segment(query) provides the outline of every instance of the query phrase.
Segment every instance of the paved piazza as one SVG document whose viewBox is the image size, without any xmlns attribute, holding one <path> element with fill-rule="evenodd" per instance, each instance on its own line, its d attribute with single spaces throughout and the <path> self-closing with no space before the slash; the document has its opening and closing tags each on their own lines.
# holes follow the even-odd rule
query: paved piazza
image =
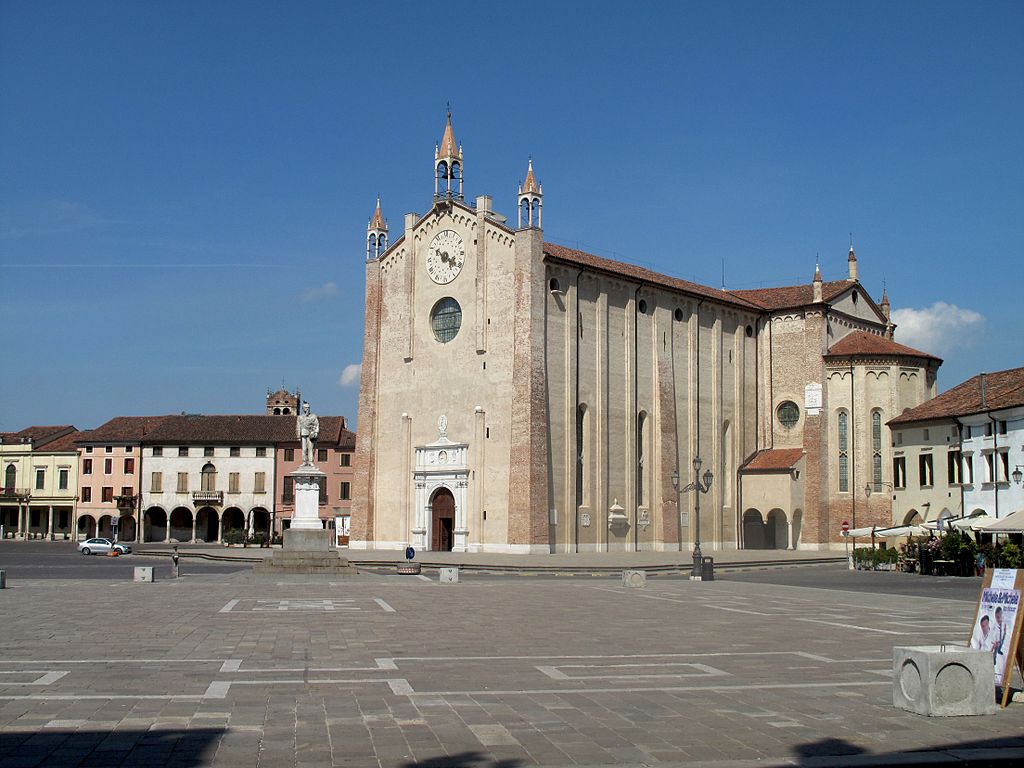
<svg viewBox="0 0 1024 768">
<path fill-rule="evenodd" d="M 897 762 L 909 751 L 941 750 L 944 755 L 992 756 L 978 750 L 996 747 L 1007 765 L 1024 757 L 1024 703 L 989 717 L 927 719 L 891 708 L 892 646 L 964 640 L 973 602 L 722 580 L 704 584 L 669 578 L 650 579 L 643 589 L 625 589 L 609 578 L 473 577 L 449 586 L 425 577 L 370 573 L 332 584 L 262 584 L 245 571 L 136 584 L 126 580 L 16 580 L 0 597 L 0 766 L 461 766 L 722 764 L 831 765 L 845 755 L 849 764 Z"/>
</svg>

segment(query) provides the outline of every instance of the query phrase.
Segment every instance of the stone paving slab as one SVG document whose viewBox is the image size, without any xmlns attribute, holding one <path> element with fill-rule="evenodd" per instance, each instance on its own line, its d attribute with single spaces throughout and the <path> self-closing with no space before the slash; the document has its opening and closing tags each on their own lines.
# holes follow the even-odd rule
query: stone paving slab
<svg viewBox="0 0 1024 768">
<path fill-rule="evenodd" d="M 891 702 L 892 647 L 965 641 L 973 603 L 740 582 L 657 581 L 633 590 L 610 580 L 553 579 L 438 581 L 368 573 L 334 584 L 257 584 L 244 572 L 151 583 L 22 580 L 0 594 L 0 765 L 317 766 L 601 766 L 970 764 L 1019 763 L 1024 750 L 1024 704 L 984 717 L 928 719 L 893 709 Z"/>
</svg>

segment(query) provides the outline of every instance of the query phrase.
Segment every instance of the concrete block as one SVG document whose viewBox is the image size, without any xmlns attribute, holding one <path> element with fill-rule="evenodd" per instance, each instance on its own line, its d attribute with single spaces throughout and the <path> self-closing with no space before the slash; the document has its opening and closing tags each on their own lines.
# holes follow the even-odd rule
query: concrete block
<svg viewBox="0 0 1024 768">
<path fill-rule="evenodd" d="M 952 716 L 992 714 L 996 712 L 994 670 L 991 652 L 950 645 L 895 647 L 893 661 L 893 703 L 895 707 L 927 716 Z"/>
<path fill-rule="evenodd" d="M 622 575 L 622 586 L 629 588 L 643 588 L 646 584 L 646 572 L 641 570 L 623 570 Z"/>
<path fill-rule="evenodd" d="M 149 583 L 153 582 L 153 566 L 138 566 L 134 568 L 134 582 L 142 582 Z"/>
<path fill-rule="evenodd" d="M 326 551 L 335 548 L 335 539 L 333 531 L 325 529 L 314 529 L 310 530 L 290 528 L 284 531 L 283 542 L 285 550 L 306 551 Z"/>
<path fill-rule="evenodd" d="M 459 583 L 459 569 L 455 567 L 441 567 L 439 570 L 439 583 Z"/>
</svg>

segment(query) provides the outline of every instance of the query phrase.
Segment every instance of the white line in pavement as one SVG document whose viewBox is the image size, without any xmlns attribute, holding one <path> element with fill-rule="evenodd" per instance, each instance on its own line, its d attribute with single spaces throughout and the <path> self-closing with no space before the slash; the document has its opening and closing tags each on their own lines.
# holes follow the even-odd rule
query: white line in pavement
<svg viewBox="0 0 1024 768">
<path fill-rule="evenodd" d="M 710 604 L 705 607 L 716 608 L 720 610 L 739 613 L 762 616 L 771 616 L 772 614 L 735 608 L 731 608 L 718 605 Z M 678 603 L 688 603 L 692 602 L 691 600 L 652 595 L 638 595 L 647 599 L 660 600 Z"/>
<path fill-rule="evenodd" d="M 433 583 L 431 579 L 425 575 L 419 574 L 415 576 L 417 577 L 415 578 L 425 581 L 429 583 Z"/>
<path fill-rule="evenodd" d="M 796 617 L 792 617 L 792 620 L 814 623 L 872 632 L 891 635 L 910 635 L 923 634 L 919 632 L 908 633 L 868 627 L 838 622 L 832 622 L 815 619 Z"/>
<path fill-rule="evenodd" d="M 386 612 L 396 612 L 394 608 L 390 606 L 387 602 L 380 598 L 374 598 L 374 602 L 375 602 Z"/>
<path fill-rule="evenodd" d="M 239 603 L 239 599 L 234 599 L 226 603 L 217 613 L 228 613 Z"/>
<path fill-rule="evenodd" d="M 76 701 L 83 700 L 153 700 L 200 701 L 207 697 L 203 695 L 153 695 L 131 694 L 123 695 L 117 694 L 101 695 L 91 695 L 71 694 L 67 695 L 45 694 L 35 694 L 19 696 L 0 696 L 0 700 Z"/>
<path fill-rule="evenodd" d="M 406 695 L 433 697 L 458 696 L 487 696 L 559 694 L 564 695 L 570 693 L 586 694 L 605 693 L 623 693 L 672 692 L 752 690 L 860 687 L 877 686 L 881 685 L 892 686 L 891 680 L 881 681 L 842 682 L 747 685 L 719 685 L 697 686 L 591 688 L 565 688 L 530 690 L 479 690 L 449 691 L 415 691 Z"/>
<path fill-rule="evenodd" d="M 232 659 L 224 662 L 220 670 L 222 673 L 227 672 L 235 672 L 239 671 L 242 663 L 242 659 Z"/>
<path fill-rule="evenodd" d="M 0 664 L 104 664 L 108 665 L 135 664 L 219 664 L 223 663 L 224 658 L 125 658 L 119 657 L 113 658 L 0 658 Z"/>
<path fill-rule="evenodd" d="M 627 659 L 714 657 L 729 656 L 771 656 L 794 655 L 829 662 L 833 660 L 800 651 L 726 651 L 724 652 L 654 653 L 634 654 L 614 654 L 592 655 L 579 654 L 567 655 L 507 655 L 485 656 L 461 656 L 403 657 L 400 661 L 481 661 L 504 660 L 551 660 L 574 659 Z"/>
<path fill-rule="evenodd" d="M 394 679 L 387 681 L 392 693 L 396 695 L 413 695 L 416 693 L 406 679 Z"/>
<path fill-rule="evenodd" d="M 376 658 L 375 661 L 379 670 L 397 670 L 398 668 L 393 658 Z"/>
<path fill-rule="evenodd" d="M 220 681 L 215 681 L 210 683 L 203 697 L 204 698 L 225 698 L 230 688 L 231 684 L 230 682 Z"/>
<path fill-rule="evenodd" d="M 1 687 L 22 686 L 45 686 L 57 681 L 68 674 L 68 671 L 19 670 L 6 672 L 3 674 L 39 674 L 39 677 L 31 681 L 15 682 L 6 682 L 0 683 Z"/>
</svg>

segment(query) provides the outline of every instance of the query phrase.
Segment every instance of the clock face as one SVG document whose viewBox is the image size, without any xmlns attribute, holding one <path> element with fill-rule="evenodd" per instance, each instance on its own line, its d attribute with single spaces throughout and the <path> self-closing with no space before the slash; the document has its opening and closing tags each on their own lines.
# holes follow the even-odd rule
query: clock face
<svg viewBox="0 0 1024 768">
<path fill-rule="evenodd" d="M 452 282 L 458 275 L 462 268 L 465 258 L 465 252 L 463 242 L 460 236 L 453 230 L 445 230 L 438 233 L 431 241 L 427 257 L 427 270 L 429 275 L 434 282 L 442 285 Z"/>
</svg>

